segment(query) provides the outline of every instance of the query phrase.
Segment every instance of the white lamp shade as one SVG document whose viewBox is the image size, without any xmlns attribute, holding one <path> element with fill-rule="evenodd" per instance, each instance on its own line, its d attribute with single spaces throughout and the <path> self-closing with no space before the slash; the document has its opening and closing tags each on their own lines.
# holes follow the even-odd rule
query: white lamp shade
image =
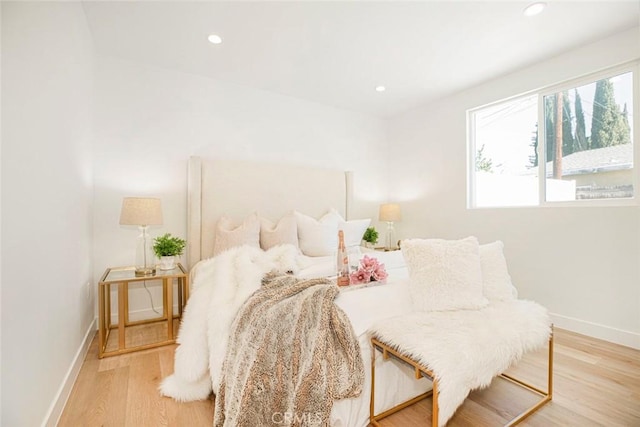
<svg viewBox="0 0 640 427">
<path fill-rule="evenodd" d="M 154 225 L 161 225 L 163 221 L 162 215 L 161 202 L 159 198 L 124 197 L 123 199 L 120 220 L 120 225 L 137 225 L 141 226 Z"/>
<path fill-rule="evenodd" d="M 401 212 L 399 204 L 381 204 L 379 211 L 379 220 L 389 222 L 396 222 L 401 220 Z"/>
</svg>

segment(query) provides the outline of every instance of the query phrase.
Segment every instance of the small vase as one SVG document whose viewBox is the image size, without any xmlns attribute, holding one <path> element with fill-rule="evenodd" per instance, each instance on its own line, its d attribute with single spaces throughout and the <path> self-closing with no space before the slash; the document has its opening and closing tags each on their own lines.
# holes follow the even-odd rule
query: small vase
<svg viewBox="0 0 640 427">
<path fill-rule="evenodd" d="M 175 256 L 162 256 L 160 259 L 160 270 L 171 270 L 175 268 Z"/>
</svg>

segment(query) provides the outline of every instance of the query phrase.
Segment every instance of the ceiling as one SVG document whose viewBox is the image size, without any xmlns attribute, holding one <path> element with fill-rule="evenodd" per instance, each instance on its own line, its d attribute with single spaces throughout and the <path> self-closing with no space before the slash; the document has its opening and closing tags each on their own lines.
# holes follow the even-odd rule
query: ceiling
<svg viewBox="0 0 640 427">
<path fill-rule="evenodd" d="M 536 17 L 524 17 L 522 11 L 529 1 L 477 1 L 369 2 L 363 1 L 215 2 L 85 1 L 83 5 L 98 53 L 142 62 L 381 117 L 389 117 L 484 81 L 513 71 L 575 47 L 640 24 L 640 1 L 548 1 L 548 8 Z M 210 33 L 221 35 L 223 43 L 215 46 L 206 40 Z M 374 91 L 379 84 L 388 89 L 381 93 Z"/>
</svg>

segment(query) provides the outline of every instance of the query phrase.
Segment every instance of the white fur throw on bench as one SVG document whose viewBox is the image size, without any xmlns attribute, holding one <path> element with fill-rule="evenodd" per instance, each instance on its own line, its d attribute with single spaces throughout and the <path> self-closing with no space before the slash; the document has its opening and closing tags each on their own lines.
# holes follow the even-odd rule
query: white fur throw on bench
<svg viewBox="0 0 640 427">
<path fill-rule="evenodd" d="M 524 353 L 538 349 L 547 344 L 551 331 L 551 323 L 546 309 L 533 301 L 513 300 L 504 302 L 494 302 L 482 309 L 432 312 L 414 312 L 375 323 L 370 330 L 371 335 L 431 370 L 437 379 L 439 388 L 438 404 L 439 408 L 439 425 L 444 426 L 472 390 L 487 387 L 494 377 L 502 373 L 521 358 Z"/>
</svg>

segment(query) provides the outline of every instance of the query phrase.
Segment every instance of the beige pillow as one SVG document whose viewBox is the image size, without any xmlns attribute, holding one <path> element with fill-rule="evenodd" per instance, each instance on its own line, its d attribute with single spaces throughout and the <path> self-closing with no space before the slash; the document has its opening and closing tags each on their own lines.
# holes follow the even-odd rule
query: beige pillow
<svg viewBox="0 0 640 427">
<path fill-rule="evenodd" d="M 263 250 L 267 250 L 275 246 L 286 244 L 290 244 L 298 248 L 298 237 L 296 217 L 292 212 L 282 217 L 276 224 L 266 218 L 260 217 L 260 245 Z"/>
<path fill-rule="evenodd" d="M 474 236 L 459 240 L 426 239 L 411 239 L 403 240 L 402 251 L 408 267 L 410 279 L 410 292 L 415 310 L 420 311 L 441 311 L 467 309 L 477 309 L 487 305 L 488 301 L 483 295 L 482 274 L 478 240 Z"/>
<path fill-rule="evenodd" d="M 224 251 L 233 247 L 245 245 L 260 247 L 260 222 L 257 214 L 255 213 L 245 218 L 240 226 L 235 226 L 232 220 L 223 215 L 218 221 L 216 225 L 215 238 L 213 254 L 214 256 Z"/>
</svg>

